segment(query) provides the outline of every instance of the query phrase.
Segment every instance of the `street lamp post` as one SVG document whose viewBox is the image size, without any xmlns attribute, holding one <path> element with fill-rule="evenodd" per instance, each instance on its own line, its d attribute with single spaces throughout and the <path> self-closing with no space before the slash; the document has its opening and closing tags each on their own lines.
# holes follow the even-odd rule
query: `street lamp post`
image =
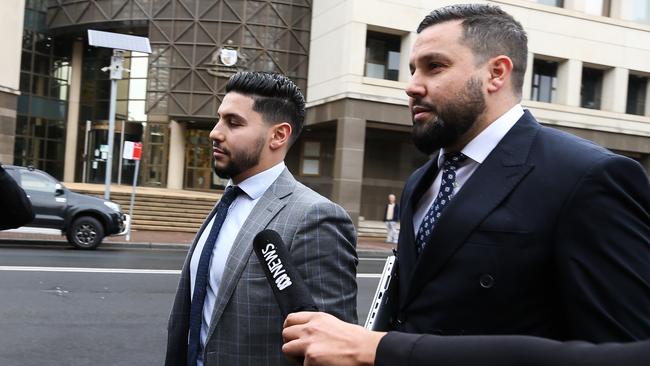
<svg viewBox="0 0 650 366">
<path fill-rule="evenodd" d="M 117 81 L 122 79 L 122 72 L 127 70 L 123 68 L 123 53 L 126 51 L 133 51 L 145 53 L 151 53 L 149 38 L 94 30 L 88 30 L 88 39 L 89 45 L 93 46 L 109 48 L 113 49 L 113 54 L 110 66 L 102 68 L 102 71 L 110 71 L 111 86 L 109 114 L 108 149 L 106 163 L 105 188 L 104 199 L 110 200 L 110 190 L 112 170 L 112 160 L 114 140 Z"/>
<path fill-rule="evenodd" d="M 117 49 L 113 49 L 113 54 L 110 66 L 100 69 L 105 72 L 110 70 L 111 88 L 110 93 L 109 116 L 108 143 L 108 153 L 106 161 L 105 186 L 104 199 L 110 200 L 110 187 L 112 179 L 112 160 L 114 145 L 115 118 L 117 85 L 117 81 L 122 79 L 123 71 L 130 71 L 123 68 L 123 63 L 124 59 L 123 55 L 124 51 Z"/>
</svg>

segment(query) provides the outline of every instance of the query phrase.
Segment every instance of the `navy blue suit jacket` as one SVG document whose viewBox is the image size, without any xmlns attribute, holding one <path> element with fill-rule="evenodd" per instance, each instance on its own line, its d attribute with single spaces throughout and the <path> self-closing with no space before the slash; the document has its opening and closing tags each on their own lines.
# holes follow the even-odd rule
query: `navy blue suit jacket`
<svg viewBox="0 0 650 366">
<path fill-rule="evenodd" d="M 402 195 L 401 229 L 398 247 L 399 269 L 399 295 L 395 329 L 408 332 L 449 335 L 488 334 L 524 334 L 563 340 L 577 339 L 595 342 L 650 339 L 650 187 L 645 171 L 634 160 L 615 154 L 595 144 L 558 130 L 541 126 L 527 110 L 446 207 L 420 257 L 416 258 L 412 217 L 418 200 L 429 187 L 437 173 L 435 158 L 410 175 Z"/>
<path fill-rule="evenodd" d="M 613 366 L 650 366 L 650 340 L 626 343 L 606 343 L 597 345 L 581 341 L 560 342 L 541 338 L 526 336 L 454 336 L 444 337 L 432 335 L 424 335 L 390 332 L 380 340 L 377 350 L 375 366 L 427 366 L 434 365 L 457 366 Z"/>
</svg>

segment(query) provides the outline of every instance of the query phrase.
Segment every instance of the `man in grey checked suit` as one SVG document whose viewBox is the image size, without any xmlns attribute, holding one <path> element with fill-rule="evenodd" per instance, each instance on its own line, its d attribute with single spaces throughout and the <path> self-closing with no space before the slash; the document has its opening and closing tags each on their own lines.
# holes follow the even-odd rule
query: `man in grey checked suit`
<svg viewBox="0 0 650 366">
<path fill-rule="evenodd" d="M 253 237 L 264 228 L 278 231 L 287 246 L 293 262 L 304 279 L 318 308 L 348 322 L 356 322 L 356 239 L 353 225 L 348 215 L 342 208 L 296 181 L 282 162 L 290 146 L 300 133 L 305 115 L 304 99 L 298 88 L 287 78 L 278 74 L 255 72 L 240 72 L 231 78 L 226 87 L 226 94 L 218 110 L 219 120 L 210 134 L 213 145 L 214 169 L 219 176 L 230 179 L 228 185 L 235 185 L 241 190 L 229 207 L 211 253 L 207 241 L 215 216 L 216 208 L 208 217 L 199 231 L 185 261 L 169 321 L 166 366 L 188 365 L 188 342 L 193 341 L 190 332 L 191 297 L 196 295 L 197 271 L 204 246 L 210 258 L 205 297 L 201 312 L 194 311 L 193 315 L 202 313 L 197 365 L 282 365 L 290 363 L 281 352 L 283 319 L 258 259 L 252 252 Z"/>
</svg>

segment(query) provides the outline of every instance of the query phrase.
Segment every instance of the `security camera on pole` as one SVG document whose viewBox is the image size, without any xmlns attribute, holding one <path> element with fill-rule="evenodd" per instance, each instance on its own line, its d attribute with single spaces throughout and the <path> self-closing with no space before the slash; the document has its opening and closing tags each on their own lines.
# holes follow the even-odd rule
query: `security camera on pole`
<svg viewBox="0 0 650 366">
<path fill-rule="evenodd" d="M 108 148 L 108 152 L 106 164 L 105 189 L 104 198 L 110 200 L 110 190 L 112 170 L 112 160 L 114 141 L 116 99 L 117 85 L 117 81 L 122 79 L 122 72 L 127 70 L 123 68 L 123 53 L 126 51 L 133 51 L 151 54 L 151 49 L 148 38 L 93 30 L 88 30 L 88 37 L 89 45 L 93 46 L 109 48 L 113 49 L 113 54 L 110 66 L 102 68 L 102 71 L 110 71 L 111 87 L 109 113 Z"/>
</svg>

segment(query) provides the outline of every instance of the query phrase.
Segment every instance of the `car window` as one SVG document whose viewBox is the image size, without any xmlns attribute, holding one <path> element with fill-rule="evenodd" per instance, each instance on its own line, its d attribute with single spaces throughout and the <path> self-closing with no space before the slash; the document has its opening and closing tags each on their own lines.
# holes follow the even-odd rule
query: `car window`
<svg viewBox="0 0 650 366">
<path fill-rule="evenodd" d="M 54 193 L 56 189 L 56 184 L 57 182 L 43 175 L 33 172 L 26 171 L 21 173 L 21 185 L 23 189 L 27 190 L 50 193 Z"/>
<path fill-rule="evenodd" d="M 20 177 L 17 171 L 13 169 L 5 169 L 5 170 L 15 181 L 19 183 L 20 181 Z"/>
</svg>

